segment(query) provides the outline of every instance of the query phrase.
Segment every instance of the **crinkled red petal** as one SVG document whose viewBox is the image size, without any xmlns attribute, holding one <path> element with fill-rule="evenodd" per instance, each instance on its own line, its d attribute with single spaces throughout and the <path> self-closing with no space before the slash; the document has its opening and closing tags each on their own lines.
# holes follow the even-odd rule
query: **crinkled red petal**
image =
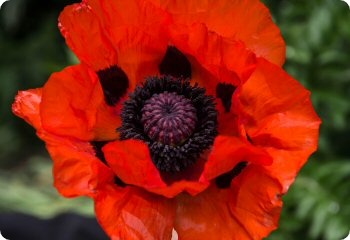
<svg viewBox="0 0 350 240">
<path fill-rule="evenodd" d="M 318 144 L 319 126 L 321 121 L 315 112 L 310 99 L 310 93 L 299 83 L 277 66 L 270 63 L 263 59 L 259 59 L 256 71 L 252 75 L 248 81 L 243 84 L 238 94 L 239 103 L 238 105 L 238 113 L 245 128 L 254 145 L 264 148 L 271 156 L 274 160 L 274 164 L 267 168 L 274 177 L 278 178 L 286 191 L 294 179 L 297 173 L 310 156 L 316 149 Z"/>
<path fill-rule="evenodd" d="M 215 140 L 214 144 L 208 158 L 201 176 L 200 181 L 209 181 L 223 174 L 228 172 L 234 168 L 238 163 L 243 162 L 247 162 L 251 164 L 268 165 L 272 165 L 272 158 L 268 155 L 266 151 L 260 148 L 256 147 L 252 145 L 247 141 L 240 139 L 236 137 L 222 136 L 219 135 Z"/>
<path fill-rule="evenodd" d="M 234 109 L 235 109 L 235 105 L 237 101 L 235 99 L 235 93 L 231 98 L 231 106 L 230 111 L 227 111 L 223 105 L 223 104 L 220 98 L 217 98 L 216 105 L 217 103 L 216 108 L 218 112 L 218 132 L 221 134 L 219 135 L 240 137 L 244 139 L 246 138 L 246 132 L 237 113 Z"/>
<path fill-rule="evenodd" d="M 67 6 L 61 13 L 59 19 L 59 28 L 68 45 L 78 57 L 83 62 L 90 66 L 96 71 L 104 69 L 117 64 L 117 55 L 116 51 L 105 34 L 97 17 L 93 12 L 90 6 L 85 3 L 87 2 L 83 2 Z"/>
<path fill-rule="evenodd" d="M 120 188 L 113 185 L 106 185 L 105 188 L 101 189 L 95 198 L 95 208 L 97 220 L 112 239 L 144 240 L 145 239 L 171 239 L 172 232 L 175 213 L 175 206 L 173 200 L 154 195 L 132 187 Z"/>
<path fill-rule="evenodd" d="M 116 139 L 118 135 L 115 129 L 120 126 L 121 122 L 119 115 L 121 106 L 120 103 L 114 107 L 110 107 L 106 104 L 101 86 L 94 71 L 83 65 L 77 65 L 66 68 L 60 72 L 52 74 L 50 78 L 42 90 L 42 99 L 40 107 L 40 111 L 43 128 L 48 132 L 62 136 L 67 136 L 89 141 L 94 140 L 109 140 Z"/>
<path fill-rule="evenodd" d="M 99 159 L 95 156 L 95 152 L 91 144 L 83 141 L 54 136 L 43 132 L 38 132 L 39 137 L 45 141 L 46 145 L 54 164 L 53 170 L 54 180 L 54 184 L 57 189 L 63 196 L 72 197 L 83 195 L 93 197 L 96 193 L 98 188 L 102 187 L 105 183 L 110 183 L 114 181 L 114 175 L 110 168 L 109 168 Z"/>
<path fill-rule="evenodd" d="M 62 195 L 69 197 L 80 196 L 78 195 L 92 196 L 96 193 L 96 189 L 105 184 L 111 182 L 113 182 L 114 176 L 113 172 L 95 156 L 95 151 L 89 142 L 78 140 L 74 138 L 56 136 L 48 132 L 41 127 L 41 119 L 40 114 L 42 98 L 42 89 L 33 89 L 31 90 L 19 92 L 13 105 L 13 112 L 17 115 L 25 120 L 36 128 L 38 136 L 44 141 L 54 163 L 54 168 L 53 172 L 54 176 L 54 185 Z"/>
<path fill-rule="evenodd" d="M 190 60 L 193 65 L 193 81 L 198 83 L 210 91 L 211 94 L 215 93 L 216 86 L 219 81 L 231 84 L 236 86 L 243 82 L 248 78 L 255 67 L 255 62 L 256 62 L 254 53 L 246 49 L 245 45 L 241 42 L 229 40 L 221 36 L 214 32 L 210 32 L 204 24 L 197 23 L 190 26 L 172 26 L 169 30 L 170 37 L 172 42 L 179 50 L 188 55 Z M 196 69 L 196 66 L 206 69 L 209 73 L 215 77 L 212 81 L 206 77 L 203 79 L 200 69 Z"/>
<path fill-rule="evenodd" d="M 164 56 L 168 45 L 168 39 L 164 30 L 170 20 L 168 14 L 147 1 L 132 0 L 124 1 L 96 0 L 88 0 L 84 2 L 88 4 L 92 11 L 98 18 L 104 31 L 108 37 L 113 46 L 116 50 L 118 57 L 118 65 L 127 75 L 130 81 L 130 92 L 134 89 L 136 85 L 143 81 L 148 76 L 157 75 L 159 72 L 158 67 Z"/>
<path fill-rule="evenodd" d="M 282 203 L 280 198 L 281 186 L 259 166 L 252 164 L 247 167 L 239 176 L 234 179 L 230 189 L 218 189 L 214 185 L 204 192 L 194 197 L 183 195 L 177 196 L 177 216 L 175 224 L 175 228 L 180 238 L 184 240 L 197 239 L 209 240 L 214 239 L 231 239 L 236 240 L 261 239 L 267 236 L 273 230 L 277 227 L 277 222 L 280 214 L 280 210 Z"/>
<path fill-rule="evenodd" d="M 179 25 L 191 26 L 196 23 L 203 23 L 211 32 L 215 32 L 221 36 L 237 41 L 241 41 L 258 56 L 261 56 L 278 65 L 284 64 L 286 47 L 279 29 L 274 23 L 268 9 L 258 0 L 210 0 L 206 1 L 200 0 L 149 0 L 172 14 L 175 23 Z"/>
<path fill-rule="evenodd" d="M 267 236 L 278 227 L 278 222 L 283 204 L 282 199 L 282 186 L 264 167 L 255 165 L 250 165 L 236 178 L 232 180 L 231 190 L 230 188 L 232 198 L 228 205 L 232 215 L 241 225 L 249 235 L 251 237 L 246 239 L 261 239 Z"/>
<path fill-rule="evenodd" d="M 42 90 L 43 89 L 39 88 L 37 89 L 33 89 L 25 91 L 19 91 L 12 106 L 12 109 L 13 113 L 20 117 L 35 128 L 37 129 L 41 129 L 40 109 L 40 105 L 42 96 Z"/>
<path fill-rule="evenodd" d="M 203 183 L 196 181 L 182 180 L 174 182 L 168 185 L 162 178 L 158 170 L 152 161 L 148 147 L 145 143 L 138 140 L 127 140 L 123 141 L 115 141 L 108 144 L 102 148 L 109 166 L 113 169 L 114 173 L 126 183 L 129 184 L 141 187 L 151 192 L 162 195 L 166 197 L 171 198 L 184 191 L 186 191 L 193 195 L 202 191 L 209 186 L 209 182 L 203 182 Z"/>
</svg>

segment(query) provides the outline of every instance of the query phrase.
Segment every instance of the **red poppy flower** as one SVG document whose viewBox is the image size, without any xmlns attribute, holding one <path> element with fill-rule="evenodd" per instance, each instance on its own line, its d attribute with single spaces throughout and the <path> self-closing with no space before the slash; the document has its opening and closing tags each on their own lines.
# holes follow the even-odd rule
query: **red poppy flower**
<svg viewBox="0 0 350 240">
<path fill-rule="evenodd" d="M 43 88 L 19 92 L 12 109 L 15 113 L 37 129 L 38 136 L 44 141 L 54 163 L 54 185 L 66 198 L 84 195 L 93 198 L 98 221 L 112 239 L 169 239 L 174 228 L 181 239 L 262 239 L 276 228 L 282 204 L 281 196 L 286 192 L 300 169 L 317 147 L 319 120 L 311 104 L 309 91 L 281 69 L 285 56 L 285 45 L 278 29 L 273 23 L 268 9 L 257 0 L 185 0 L 86 0 L 66 7 L 59 18 L 59 27 L 68 45 L 82 62 L 53 74 Z"/>
</svg>

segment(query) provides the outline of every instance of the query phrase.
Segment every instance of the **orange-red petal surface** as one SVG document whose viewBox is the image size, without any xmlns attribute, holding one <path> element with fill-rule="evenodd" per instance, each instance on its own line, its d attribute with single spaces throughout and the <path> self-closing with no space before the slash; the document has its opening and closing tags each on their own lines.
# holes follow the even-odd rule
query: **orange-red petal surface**
<svg viewBox="0 0 350 240">
<path fill-rule="evenodd" d="M 86 63 L 96 71 L 104 69 L 117 64 L 117 56 L 115 50 L 109 41 L 100 25 L 100 22 L 91 9 L 85 2 L 83 2 L 67 6 L 60 15 L 59 20 L 59 24 L 60 30 L 68 45 L 82 62 Z"/>
<path fill-rule="evenodd" d="M 229 207 L 232 215 L 241 225 L 250 236 L 251 237 L 246 239 L 254 239 L 259 240 L 267 236 L 269 233 L 277 228 L 282 206 L 282 185 L 262 167 L 255 165 L 250 165 L 236 178 L 232 182 L 231 188 L 230 190 L 233 198 L 229 203 Z"/>
<path fill-rule="evenodd" d="M 122 68 L 127 75 L 130 81 L 130 88 L 131 90 L 147 76 L 158 74 L 158 67 L 166 51 L 168 43 L 168 39 L 163 30 L 169 20 L 169 15 L 164 11 L 156 7 L 147 1 L 132 0 L 124 1 L 96 0 L 86 0 L 87 3 L 98 17 L 104 30 L 117 52 L 118 58 L 118 66 Z"/>
<path fill-rule="evenodd" d="M 176 24 L 189 26 L 195 23 L 202 23 L 207 26 L 209 30 L 217 33 L 222 36 L 235 40 L 241 41 L 258 56 L 261 56 L 278 65 L 283 65 L 285 58 L 285 44 L 278 28 L 273 22 L 269 10 L 258 0 L 169 0 L 148 0 L 160 6 L 171 13 Z"/>
<path fill-rule="evenodd" d="M 73 197 L 82 195 L 89 196 L 94 196 L 98 188 L 109 182 L 113 182 L 114 176 L 113 172 L 99 159 L 95 155 L 94 150 L 90 143 L 77 140 L 71 140 L 67 138 L 54 136 L 40 131 L 39 136 L 46 142 L 46 146 L 54 163 L 53 173 L 54 175 L 54 184 L 55 186 L 61 194 L 67 197 Z"/>
<path fill-rule="evenodd" d="M 225 38 L 214 32 L 210 32 L 205 24 L 194 24 L 190 26 L 174 26 L 168 30 L 171 38 L 171 43 L 175 45 L 178 49 L 189 56 L 189 59 L 194 58 L 200 67 L 204 68 L 214 76 L 215 76 L 214 83 L 210 82 L 205 82 L 194 74 L 193 81 L 198 82 L 207 88 L 215 88 L 218 81 L 232 84 L 236 86 L 245 81 L 254 69 L 256 60 L 255 56 L 252 51 L 247 50 L 245 45 L 241 42 L 235 41 Z M 194 73 L 196 73 L 196 69 L 194 69 Z M 196 62 L 193 66 L 196 67 Z"/>
<path fill-rule="evenodd" d="M 12 106 L 12 111 L 18 116 L 22 118 L 28 123 L 34 127 L 34 128 L 39 129 L 41 128 L 40 109 L 40 105 L 42 94 L 42 89 L 40 88 L 38 89 L 33 89 L 25 91 L 19 91 L 17 95 L 14 103 Z"/>
<path fill-rule="evenodd" d="M 159 194 L 170 198 L 175 196 L 181 192 L 186 191 L 194 195 L 204 190 L 209 184 L 208 182 L 202 183 L 195 181 L 180 180 L 173 183 L 168 186 L 163 180 L 158 170 L 152 161 L 147 145 L 141 141 L 135 140 L 127 140 L 123 141 L 117 141 L 107 144 L 103 149 L 107 161 L 109 165 L 113 170 L 117 176 L 127 183 L 137 186 L 142 187 L 151 192 Z"/>
<path fill-rule="evenodd" d="M 40 106 L 42 98 L 42 89 L 33 89 L 26 91 L 22 91 L 18 93 L 16 100 L 13 106 L 13 110 L 15 114 L 23 118 L 34 127 L 36 128 L 38 136 L 44 141 L 54 163 L 54 168 L 53 172 L 54 176 L 54 184 L 55 186 L 61 194 L 67 197 L 72 197 L 81 195 L 92 196 L 98 187 L 107 182 L 113 181 L 113 172 L 95 156 L 95 152 L 90 143 L 71 138 L 56 136 L 46 131 L 41 127 Z"/>
<path fill-rule="evenodd" d="M 213 186 L 206 191 L 194 197 L 185 194 L 177 196 L 177 206 L 175 228 L 181 240 L 188 240 L 199 239 L 203 240 L 222 239 L 230 239 L 237 240 L 250 239 L 246 232 L 242 228 L 238 222 L 233 219 L 229 210 L 228 202 L 229 200 L 229 191 L 217 189 Z"/>
<path fill-rule="evenodd" d="M 247 132 L 254 144 L 264 148 L 274 158 L 274 164 L 267 169 L 282 182 L 286 191 L 297 173 L 310 155 L 317 149 L 320 120 L 314 110 L 310 98 L 310 93 L 299 83 L 278 67 L 262 59 L 259 59 L 257 68 L 248 81 L 243 85 L 239 94 L 240 109 L 242 116 L 242 120 Z"/>
<path fill-rule="evenodd" d="M 106 185 L 98 194 L 95 200 L 95 209 L 97 218 L 99 222 L 111 238 L 113 240 L 143 240 L 148 239 L 152 240 L 171 239 L 172 232 L 175 213 L 175 206 L 173 201 L 165 198 L 148 193 L 134 187 L 120 188 L 110 185 Z"/>
<path fill-rule="evenodd" d="M 232 96 L 231 101 L 231 107 L 229 112 L 227 111 L 226 110 L 223 104 L 221 99 L 217 98 L 217 103 L 216 108 L 218 112 L 218 131 L 220 135 L 231 136 L 239 136 L 244 138 L 246 136 L 245 131 L 246 130 L 242 129 L 242 124 L 241 124 L 237 114 L 233 109 L 235 108 L 234 104 L 235 102 Z"/>
<path fill-rule="evenodd" d="M 120 106 L 112 107 L 107 106 L 105 102 L 101 86 L 95 72 L 83 65 L 75 65 L 67 68 L 60 72 L 52 74 L 50 78 L 43 88 L 42 101 L 40 107 L 40 111 L 43 128 L 49 132 L 57 135 L 74 137 L 83 140 L 109 140 L 117 138 L 117 133 L 115 129 L 120 125 L 121 121 L 119 116 Z"/>
<path fill-rule="evenodd" d="M 219 135 L 215 140 L 212 150 L 208 157 L 208 159 L 206 163 L 201 177 L 201 181 L 211 180 L 220 175 L 230 171 L 239 163 L 244 161 L 255 164 L 267 165 L 271 165 L 273 159 L 263 149 L 256 147 L 252 145 L 248 142 L 243 140 L 236 137 L 221 136 Z"/>
<path fill-rule="evenodd" d="M 280 198 L 281 188 L 278 182 L 265 173 L 263 168 L 253 164 L 247 167 L 238 177 L 233 180 L 233 183 L 229 189 L 218 189 L 214 185 L 204 192 L 194 197 L 186 195 L 180 195 L 176 198 L 177 202 L 177 216 L 175 224 L 175 228 L 182 240 L 199 239 L 207 240 L 216 239 L 246 240 L 245 239 L 259 240 L 266 236 L 277 227 L 277 223 L 280 213 L 282 203 Z"/>
</svg>

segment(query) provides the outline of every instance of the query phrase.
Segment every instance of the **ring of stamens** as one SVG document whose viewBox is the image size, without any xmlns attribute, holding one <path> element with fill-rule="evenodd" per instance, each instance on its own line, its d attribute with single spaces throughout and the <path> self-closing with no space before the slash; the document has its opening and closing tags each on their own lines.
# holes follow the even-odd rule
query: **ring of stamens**
<svg viewBox="0 0 350 240">
<path fill-rule="evenodd" d="M 160 171 L 169 172 L 178 172 L 183 170 L 194 163 L 199 158 L 200 154 L 212 145 L 217 134 L 217 113 L 214 101 L 214 97 L 205 95 L 205 89 L 197 85 L 191 86 L 188 80 L 181 79 L 168 76 L 162 76 L 160 77 L 150 77 L 140 86 L 136 87 L 135 91 L 129 95 L 129 99 L 125 101 L 123 107 L 121 115 L 122 121 L 121 127 L 117 129 L 119 131 L 121 140 L 132 139 L 138 139 L 143 141 L 148 145 L 153 162 Z"/>
</svg>

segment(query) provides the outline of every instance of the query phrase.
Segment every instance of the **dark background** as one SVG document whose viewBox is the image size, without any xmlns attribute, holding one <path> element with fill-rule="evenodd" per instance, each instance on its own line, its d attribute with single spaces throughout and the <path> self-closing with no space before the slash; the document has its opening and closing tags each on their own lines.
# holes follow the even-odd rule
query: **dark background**
<svg viewBox="0 0 350 240">
<path fill-rule="evenodd" d="M 339 0 L 265 0 L 282 32 L 287 44 L 287 59 L 285 70 L 312 91 L 312 99 L 318 113 L 323 121 L 318 153 L 314 154 L 302 171 L 288 193 L 284 198 L 285 202 L 279 229 L 267 239 L 274 240 L 292 240 L 296 239 L 325 240 L 338 240 L 344 238 L 350 229 L 350 61 L 350 11 L 346 3 Z M 66 46 L 57 28 L 57 17 L 64 6 L 75 1 L 61 0 L 11 0 L 3 5 L 0 12 L 0 97 L 1 101 L 0 112 L 0 213 L 17 212 L 27 213 L 42 218 L 50 218 L 60 213 L 69 211 L 93 217 L 93 208 L 90 199 L 79 198 L 74 200 L 61 198 L 52 186 L 51 163 L 43 143 L 36 137 L 34 129 L 11 113 L 11 106 L 17 91 L 40 87 L 45 83 L 52 72 L 59 71 L 66 66 L 77 62 L 75 57 Z"/>
</svg>

